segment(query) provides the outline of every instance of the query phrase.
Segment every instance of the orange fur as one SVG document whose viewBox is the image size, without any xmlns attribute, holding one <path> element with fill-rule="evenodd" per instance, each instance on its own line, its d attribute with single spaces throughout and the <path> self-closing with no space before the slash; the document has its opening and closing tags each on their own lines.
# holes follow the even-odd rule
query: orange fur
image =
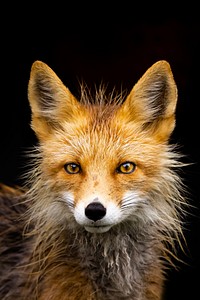
<svg viewBox="0 0 200 300">
<path fill-rule="evenodd" d="M 169 64 L 165 61 L 159 61 L 150 68 L 135 85 L 125 100 L 108 99 L 100 88 L 95 100 L 90 99 L 83 89 L 80 101 L 76 99 L 52 70 L 44 62 L 36 61 L 32 66 L 28 92 L 32 113 L 31 125 L 39 140 L 39 144 L 34 153 L 34 167 L 30 174 L 26 196 L 27 210 L 25 215 L 27 222 L 27 237 L 31 239 L 29 256 L 24 264 L 30 278 L 26 283 L 26 297 L 35 300 L 112 300 L 116 299 L 139 300 L 160 300 L 163 293 L 166 263 L 176 242 L 181 240 L 182 226 L 181 222 L 185 200 L 182 194 L 183 188 L 181 180 L 174 169 L 182 165 L 179 160 L 180 156 L 175 150 L 174 146 L 168 143 L 175 126 L 175 113 L 177 98 L 177 90 Z"/>
</svg>

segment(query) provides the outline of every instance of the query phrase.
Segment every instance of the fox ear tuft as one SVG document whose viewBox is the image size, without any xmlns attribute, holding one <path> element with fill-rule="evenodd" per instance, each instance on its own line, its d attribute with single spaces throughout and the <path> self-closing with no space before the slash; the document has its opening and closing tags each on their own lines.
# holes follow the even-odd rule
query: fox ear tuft
<svg viewBox="0 0 200 300">
<path fill-rule="evenodd" d="M 80 104 L 75 98 L 50 67 L 44 63 L 40 61 L 35 61 L 32 66 L 31 70 L 29 83 L 28 88 L 28 96 L 32 112 L 32 122 L 31 124 L 33 129 L 39 137 L 44 136 L 54 128 L 59 126 L 59 122 L 63 119 L 68 122 L 72 122 L 74 119 L 77 112 L 80 112 Z"/>
<path fill-rule="evenodd" d="M 150 130 L 151 134 L 156 135 L 156 138 L 162 140 L 167 140 L 172 132 L 174 128 L 175 124 L 175 113 L 177 98 L 177 89 L 169 63 L 163 60 L 161 60 L 151 66 L 135 85 L 128 96 L 121 108 L 120 115 L 128 121 L 140 122 L 143 128 Z"/>
</svg>

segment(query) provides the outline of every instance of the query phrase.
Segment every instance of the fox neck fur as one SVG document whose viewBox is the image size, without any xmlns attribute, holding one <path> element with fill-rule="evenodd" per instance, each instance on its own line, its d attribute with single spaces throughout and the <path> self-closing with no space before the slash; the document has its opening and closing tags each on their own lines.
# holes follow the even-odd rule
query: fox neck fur
<svg viewBox="0 0 200 300">
<path fill-rule="evenodd" d="M 24 267 L 24 273 L 20 275 L 15 283 L 15 291 L 19 299 L 58 300 L 161 300 L 163 293 L 166 267 L 171 263 L 170 258 L 176 242 L 181 243 L 183 207 L 185 200 L 182 193 L 184 185 L 174 169 L 183 165 L 179 161 L 180 156 L 173 145 L 169 145 L 169 140 L 175 126 L 175 113 L 177 98 L 177 89 L 169 64 L 165 61 L 159 61 L 149 68 L 135 85 L 126 99 L 106 99 L 101 89 L 92 103 L 83 88 L 80 102 L 76 99 L 49 66 L 37 60 L 32 67 L 28 90 L 28 95 L 32 113 L 31 126 L 38 138 L 39 144 L 31 155 L 35 167 L 28 175 L 27 190 L 23 196 L 17 196 L 17 200 L 27 205 L 23 212 L 25 237 L 22 258 L 8 275 L 3 275 L 4 281 L 11 282 L 19 269 Z M 2 293 L 6 300 L 14 297 L 8 283 Z"/>
</svg>

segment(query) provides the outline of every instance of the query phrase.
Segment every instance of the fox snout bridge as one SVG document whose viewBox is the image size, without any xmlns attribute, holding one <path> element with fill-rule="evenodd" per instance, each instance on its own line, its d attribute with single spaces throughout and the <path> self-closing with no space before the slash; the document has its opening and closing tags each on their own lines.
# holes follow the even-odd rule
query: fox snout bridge
<svg viewBox="0 0 200 300">
<path fill-rule="evenodd" d="M 93 202 L 89 204 L 85 209 L 85 214 L 90 220 L 97 221 L 103 218 L 106 214 L 106 208 L 99 202 Z"/>
</svg>

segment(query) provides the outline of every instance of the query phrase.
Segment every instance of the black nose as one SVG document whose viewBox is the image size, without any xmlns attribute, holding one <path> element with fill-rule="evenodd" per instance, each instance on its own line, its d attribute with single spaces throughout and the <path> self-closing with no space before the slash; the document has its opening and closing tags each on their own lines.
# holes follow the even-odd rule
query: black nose
<svg viewBox="0 0 200 300">
<path fill-rule="evenodd" d="M 94 221 L 95 221 L 102 219 L 105 215 L 106 213 L 106 209 L 101 203 L 97 202 L 93 202 L 89 204 L 85 209 L 85 215 L 90 219 Z"/>
</svg>

